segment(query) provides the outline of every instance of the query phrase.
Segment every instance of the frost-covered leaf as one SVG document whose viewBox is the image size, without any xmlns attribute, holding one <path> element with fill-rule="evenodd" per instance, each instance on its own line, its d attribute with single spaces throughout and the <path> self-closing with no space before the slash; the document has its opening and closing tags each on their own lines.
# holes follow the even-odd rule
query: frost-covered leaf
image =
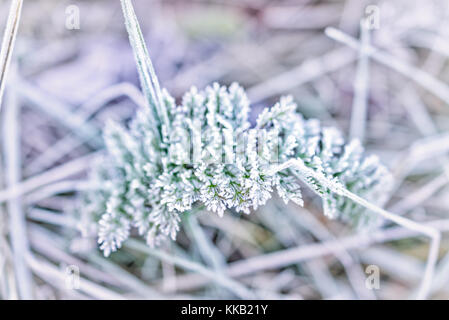
<svg viewBox="0 0 449 320">
<path fill-rule="evenodd" d="M 223 215 L 227 209 L 247 213 L 265 204 L 272 196 L 274 189 L 285 203 L 292 201 L 297 204 L 303 205 L 299 179 L 321 197 L 325 216 L 358 223 L 371 219 L 364 209 L 334 191 L 345 189 L 371 200 L 388 191 L 390 180 L 389 173 L 376 157 L 364 155 L 363 148 L 357 140 L 345 144 L 342 134 L 334 128 L 322 127 L 317 119 L 306 120 L 300 114 L 291 96 L 283 97 L 271 108 L 265 109 L 259 116 L 255 127 L 251 128 L 248 120 L 249 102 L 244 89 L 234 82 L 229 88 L 215 83 L 202 90 L 192 87 L 184 96 L 179 106 L 166 90 L 160 90 L 135 16 L 129 1 L 122 0 L 130 39 L 135 53 L 143 88 L 148 101 L 149 109 L 139 111 L 128 128 L 112 122 L 105 127 L 104 138 L 108 153 L 103 162 L 93 173 L 100 188 L 87 196 L 86 209 L 92 211 L 98 223 L 98 232 L 100 247 L 106 255 L 118 249 L 134 227 L 150 246 L 158 245 L 166 239 L 175 240 L 182 214 L 197 205 L 203 205 L 210 211 Z M 302 168 L 289 168 L 273 173 L 272 167 L 292 159 L 301 159 Z"/>
</svg>

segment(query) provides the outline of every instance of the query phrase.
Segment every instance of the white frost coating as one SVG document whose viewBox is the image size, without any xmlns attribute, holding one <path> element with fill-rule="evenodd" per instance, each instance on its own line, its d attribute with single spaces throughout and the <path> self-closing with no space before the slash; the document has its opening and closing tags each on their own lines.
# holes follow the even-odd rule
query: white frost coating
<svg viewBox="0 0 449 320">
<path fill-rule="evenodd" d="M 340 190 L 349 190 L 371 200 L 388 191 L 390 184 L 390 176 L 386 168 L 379 163 L 377 157 L 364 155 L 362 145 L 356 140 L 345 144 L 343 137 L 336 128 L 322 128 L 318 120 L 305 120 L 296 110 L 292 97 L 284 97 L 270 109 L 266 109 L 258 118 L 256 127 L 251 128 L 248 119 L 249 102 L 243 89 L 235 83 L 228 88 L 216 83 L 202 91 L 193 88 L 185 94 L 181 105 L 177 106 L 168 93 L 164 90 L 164 103 L 167 109 L 171 130 L 166 144 L 160 145 L 152 129 L 147 110 L 141 110 L 128 129 L 112 122 L 107 124 L 104 137 L 109 154 L 94 173 L 102 188 L 96 192 L 88 194 L 88 206 L 99 218 L 99 242 L 106 255 L 115 251 L 127 237 L 132 226 L 136 227 L 149 245 L 157 245 L 166 238 L 175 239 L 179 226 L 181 213 L 192 209 L 197 203 L 201 203 L 209 210 L 222 216 L 227 208 L 246 213 L 263 205 L 270 199 L 275 189 L 285 203 L 292 201 L 299 205 L 303 203 L 298 177 L 322 198 L 325 215 L 331 218 L 339 218 L 355 224 L 366 224 L 377 216 L 365 212 L 361 206 L 346 198 Z M 301 159 L 302 167 L 290 168 L 291 161 Z"/>
<path fill-rule="evenodd" d="M 251 128 L 248 118 L 249 101 L 243 88 L 236 83 L 227 88 L 216 83 L 200 91 L 194 87 L 184 95 L 181 105 L 177 105 L 166 89 L 161 91 L 130 0 L 121 1 L 144 92 L 150 108 L 140 110 L 128 129 L 112 122 L 106 126 L 104 137 L 109 154 L 92 174 L 101 188 L 86 195 L 86 211 L 92 212 L 98 222 L 100 248 L 107 255 L 121 247 L 123 241 L 128 238 L 131 228 L 135 227 L 151 247 L 168 238 L 175 239 L 182 213 L 201 203 L 209 210 L 222 216 L 227 208 L 246 213 L 265 204 L 271 198 L 274 188 L 285 203 L 292 201 L 303 206 L 298 177 L 322 198 L 324 213 L 331 218 L 339 218 L 357 224 L 366 224 L 375 216 L 364 211 L 364 203 L 347 199 L 346 191 L 363 196 L 371 201 L 388 192 L 391 178 L 386 168 L 374 156 L 366 157 L 359 142 L 355 141 L 346 144 L 340 132 L 333 128 L 322 128 L 318 120 L 306 120 L 296 111 L 297 107 L 291 96 L 283 97 L 271 109 L 265 109 L 259 116 L 255 127 Z"/>
</svg>

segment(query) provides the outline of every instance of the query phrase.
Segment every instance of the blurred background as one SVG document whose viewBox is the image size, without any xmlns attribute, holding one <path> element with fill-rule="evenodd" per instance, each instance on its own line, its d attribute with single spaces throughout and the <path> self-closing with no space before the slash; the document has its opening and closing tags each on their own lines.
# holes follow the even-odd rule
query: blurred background
<svg viewBox="0 0 449 320">
<path fill-rule="evenodd" d="M 97 248 L 96 239 L 80 227 L 83 214 L 79 212 L 80 191 L 88 187 L 87 175 L 96 154 L 103 146 L 101 134 L 105 119 L 128 121 L 142 102 L 135 64 L 124 25 L 119 1 L 102 0 L 70 1 L 35 0 L 25 1 L 0 116 L 0 298 L 5 299 L 27 298 L 32 299 L 217 299 L 254 297 L 264 299 L 405 299 L 414 297 L 423 275 L 429 247 L 429 240 L 418 233 L 388 223 L 369 234 L 324 218 L 319 198 L 307 196 L 304 208 L 284 204 L 277 198 L 247 217 L 230 212 L 221 218 L 207 212 L 199 212 L 184 225 L 177 242 L 153 251 L 138 240 L 133 240 L 106 259 Z M 356 0 L 314 1 L 212 0 L 181 1 L 133 0 L 160 83 L 178 99 L 192 85 L 202 88 L 215 81 L 226 85 L 236 81 L 246 88 L 252 104 L 252 118 L 275 103 L 282 94 L 292 94 L 305 117 L 318 118 L 323 124 L 337 127 L 349 138 L 361 138 L 369 154 L 377 154 L 395 176 L 395 186 L 384 207 L 390 211 L 440 230 L 443 236 L 429 298 L 449 299 L 449 214 L 449 79 L 448 66 L 449 44 L 449 4 L 446 0 L 424 1 L 370 1 Z M 0 2 L 0 29 L 4 30 L 11 0 Z M 233 290 L 211 281 L 211 277 L 225 277 Z M 369 27 L 361 29 L 361 20 Z"/>
</svg>

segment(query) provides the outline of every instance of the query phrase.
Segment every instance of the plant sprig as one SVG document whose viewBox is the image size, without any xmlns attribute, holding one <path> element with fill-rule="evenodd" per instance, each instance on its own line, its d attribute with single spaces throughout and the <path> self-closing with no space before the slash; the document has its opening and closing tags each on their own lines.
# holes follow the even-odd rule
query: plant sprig
<svg viewBox="0 0 449 320">
<path fill-rule="evenodd" d="M 291 96 L 281 98 L 279 102 L 259 115 L 256 126 L 251 128 L 248 117 L 250 104 L 243 88 L 236 83 L 227 88 L 216 83 L 201 91 L 193 86 L 184 96 L 180 105 L 176 104 L 174 98 L 165 90 L 161 90 L 133 9 L 129 0 L 121 0 L 131 44 L 133 48 L 143 89 L 148 103 L 148 109 L 140 110 L 128 129 L 114 122 L 107 123 L 104 135 L 108 155 L 94 173 L 101 189 L 87 196 L 88 208 L 97 216 L 100 247 L 106 255 L 118 249 L 129 236 L 131 228 L 135 227 L 150 246 L 158 245 L 167 238 L 175 240 L 183 212 L 188 212 L 198 203 L 202 203 L 208 210 L 223 215 L 227 208 L 246 213 L 265 204 L 271 197 L 274 189 L 286 203 L 292 201 L 299 205 L 304 205 L 298 177 L 323 199 L 324 214 L 331 218 L 340 218 L 358 225 L 367 224 L 376 216 L 371 214 L 336 190 L 349 190 L 374 200 L 387 191 L 390 184 L 390 176 L 387 169 L 373 156 L 366 157 L 358 140 L 346 144 L 341 134 L 334 128 L 321 127 L 318 119 L 306 120 L 296 111 L 297 107 Z M 293 160 L 301 162 L 302 166 L 282 167 Z"/>
</svg>

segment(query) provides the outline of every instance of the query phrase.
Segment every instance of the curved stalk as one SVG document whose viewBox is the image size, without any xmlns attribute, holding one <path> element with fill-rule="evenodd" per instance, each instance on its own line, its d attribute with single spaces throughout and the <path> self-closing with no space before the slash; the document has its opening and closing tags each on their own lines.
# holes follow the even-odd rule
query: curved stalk
<svg viewBox="0 0 449 320">
<path fill-rule="evenodd" d="M 425 271 L 417 297 L 417 299 L 424 299 L 428 296 L 431 287 L 438 256 L 441 234 L 437 229 L 427 226 L 422 225 L 414 221 L 389 212 L 377 206 L 344 188 L 341 184 L 336 183 L 327 178 L 324 174 L 317 172 L 311 168 L 307 167 L 301 159 L 291 159 L 280 165 L 276 166 L 269 171 L 269 175 L 287 169 L 294 169 L 298 171 L 301 178 L 307 183 L 306 178 L 311 177 L 317 180 L 325 187 L 337 194 L 348 198 L 360 205 L 387 219 L 392 221 L 403 227 L 423 234 L 429 237 L 431 241 Z"/>
<path fill-rule="evenodd" d="M 6 27 L 2 43 L 0 55 L 0 111 L 1 109 L 2 99 L 5 86 L 6 77 L 7 75 L 11 58 L 18 29 L 20 19 L 23 0 L 13 0 L 11 4 Z"/>
</svg>

